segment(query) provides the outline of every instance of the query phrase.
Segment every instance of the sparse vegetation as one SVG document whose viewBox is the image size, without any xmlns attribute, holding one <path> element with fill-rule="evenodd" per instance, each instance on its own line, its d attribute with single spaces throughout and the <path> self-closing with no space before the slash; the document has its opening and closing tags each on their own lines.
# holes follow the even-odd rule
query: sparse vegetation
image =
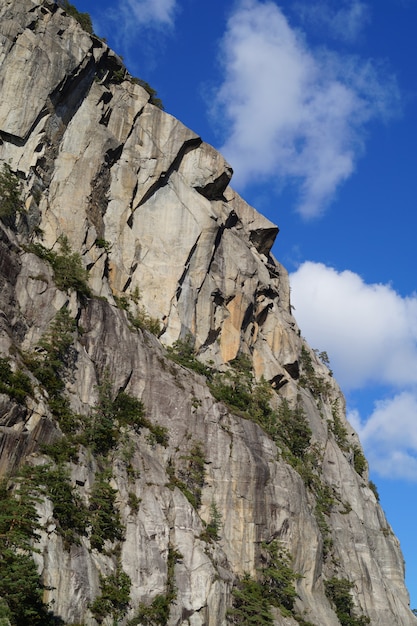
<svg viewBox="0 0 417 626">
<path fill-rule="evenodd" d="M 329 374 L 332 375 L 334 374 L 330 368 L 330 360 L 327 352 L 325 351 L 320 351 L 316 349 L 313 350 L 318 357 L 324 365 L 329 368 Z"/>
<path fill-rule="evenodd" d="M 366 459 L 362 451 L 358 445 L 353 445 L 353 463 L 355 471 L 361 476 L 363 476 L 367 470 L 368 466 Z"/>
<path fill-rule="evenodd" d="M 80 13 L 75 6 L 71 4 L 68 0 L 57 0 L 57 2 L 66 12 L 77 20 L 77 21 L 86 32 L 93 35 L 93 29 L 91 17 L 88 13 Z"/>
<path fill-rule="evenodd" d="M 33 396 L 33 387 L 30 378 L 22 370 L 18 369 L 14 372 L 12 371 L 9 358 L 0 358 L 0 393 L 7 394 L 11 398 L 22 404 L 25 402 L 27 396 Z"/>
<path fill-rule="evenodd" d="M 339 447 L 342 451 L 352 453 L 353 465 L 356 472 L 361 476 L 363 476 L 367 469 L 368 465 L 365 457 L 360 447 L 355 443 L 351 446 L 348 436 L 348 432 L 339 415 L 339 409 L 338 400 L 335 400 L 332 405 L 332 421 L 328 422 L 330 431 L 332 432 Z"/>
<path fill-rule="evenodd" d="M 129 316 L 129 320 L 135 328 L 143 330 L 147 330 L 153 334 L 158 337 L 161 332 L 161 323 L 157 318 L 153 318 L 148 314 L 143 306 L 139 306 L 137 309 L 136 314 Z"/>
<path fill-rule="evenodd" d="M 214 374 L 209 384 L 210 390 L 216 399 L 225 403 L 231 411 L 258 424 L 282 450 L 285 458 L 298 471 L 300 467 L 299 459 L 305 460 L 307 452 L 310 448 L 311 432 L 306 416 L 300 404 L 292 408 L 286 399 L 282 399 L 277 411 L 273 410 L 271 406 L 271 398 L 273 391 L 269 383 L 264 380 L 255 382 L 252 372 L 250 359 L 245 355 L 241 355 L 230 363 L 231 369 L 224 374 L 218 373 Z"/>
<path fill-rule="evenodd" d="M 201 444 L 197 442 L 191 448 L 189 454 L 181 457 L 182 463 L 181 469 L 177 472 L 174 464 L 171 459 L 167 465 L 167 473 L 170 480 L 169 487 L 178 487 L 183 493 L 195 509 L 199 508 L 201 504 L 201 500 L 202 488 L 204 484 L 205 466 L 206 462 Z"/>
<path fill-rule="evenodd" d="M 137 614 L 133 619 L 128 622 L 127 626 L 166 626 L 170 613 L 170 605 L 174 602 L 176 597 L 175 576 L 175 566 L 182 558 L 181 553 L 169 545 L 167 561 L 167 577 L 165 594 L 158 594 L 149 605 L 144 603 L 140 603 Z"/>
<path fill-rule="evenodd" d="M 194 343 L 191 335 L 187 335 L 184 340 L 179 339 L 174 342 L 172 346 L 167 347 L 167 354 L 170 359 L 176 363 L 206 377 L 209 381 L 211 377 L 211 370 L 196 358 L 196 353 L 194 349 Z"/>
<path fill-rule="evenodd" d="M 115 502 L 116 491 L 110 486 L 111 474 L 110 470 L 104 470 L 96 475 L 90 496 L 88 508 L 71 484 L 68 471 L 63 463 L 54 466 L 51 464 L 23 467 L 17 479 L 20 486 L 18 493 L 26 503 L 27 512 L 20 522 L 12 524 L 13 532 L 8 535 L 13 541 L 13 536 L 26 537 L 24 544 L 20 539 L 19 547 L 31 550 L 30 541 L 37 537 L 38 524 L 35 503 L 46 496 L 52 501 L 54 518 L 57 532 L 63 537 L 65 548 L 78 543 L 80 537 L 89 535 L 91 547 L 102 551 L 106 540 L 113 542 L 121 540 L 125 534 Z M 3 487 L 3 496 L 5 492 Z"/>
<path fill-rule="evenodd" d="M 52 463 L 47 465 L 32 467 L 27 466 L 25 469 L 25 479 L 32 485 L 33 489 L 45 494 L 52 501 L 53 507 L 53 516 L 57 524 L 57 532 L 62 536 L 67 547 L 74 543 L 79 543 L 79 537 L 86 534 L 87 522 L 87 510 L 81 499 L 72 486 L 69 478 L 69 474 L 63 465 L 52 466 Z"/>
<path fill-rule="evenodd" d="M 54 280 L 58 288 L 64 291 L 68 291 L 75 290 L 80 297 L 87 297 L 91 296 L 91 291 L 88 285 L 88 272 L 83 266 L 80 254 L 72 251 L 68 239 L 65 235 L 61 235 L 57 241 L 59 248 L 59 252 L 53 249 L 49 249 L 38 243 L 33 243 L 28 246 L 28 250 L 50 263 L 54 273 Z"/>
<path fill-rule="evenodd" d="M 272 606 L 278 608 L 283 615 L 298 618 L 294 611 L 294 605 L 297 595 L 294 583 L 301 576 L 294 572 L 291 566 L 291 559 L 289 554 L 277 540 L 267 543 L 263 543 L 261 547 L 261 565 L 256 579 L 246 573 L 233 590 L 233 608 L 228 611 L 228 622 L 232 624 L 268 626 L 274 623 L 271 610 Z"/>
<path fill-rule="evenodd" d="M 263 543 L 261 553 L 261 575 L 262 585 L 271 604 L 279 609 L 283 615 L 292 615 L 295 601 L 297 595 L 294 583 L 302 577 L 293 571 L 291 564 L 291 557 L 288 551 L 276 540 L 269 543 Z"/>
<path fill-rule="evenodd" d="M 131 582 L 130 578 L 122 569 L 120 563 L 118 563 L 116 571 L 112 574 L 106 577 L 100 576 L 100 585 L 101 593 L 91 604 L 90 609 L 95 619 L 100 623 L 108 616 L 112 617 L 115 624 L 119 623 L 126 613 L 129 607 Z"/>
<path fill-rule="evenodd" d="M 24 354 L 25 364 L 47 391 L 49 396 L 49 405 L 52 412 L 57 419 L 63 431 L 67 433 L 75 432 L 79 422 L 79 417 L 71 410 L 69 400 L 64 394 L 65 385 L 63 379 L 64 373 L 69 364 L 71 357 L 71 347 L 75 339 L 77 326 L 75 320 L 71 317 L 67 308 L 62 307 L 50 325 L 49 329 L 33 352 Z"/>
<path fill-rule="evenodd" d="M 128 505 L 132 513 L 136 513 L 139 511 L 139 507 L 141 500 L 135 493 L 129 491 L 128 496 Z"/>
<path fill-rule="evenodd" d="M 251 625 L 256 626 L 273 626 L 274 622 L 271 610 L 271 603 L 266 595 L 260 582 L 246 573 L 237 583 L 233 590 L 233 607 L 229 610 L 227 615 L 228 623 L 238 625 L 247 626 Z"/>
<path fill-rule="evenodd" d="M 106 541 L 117 542 L 123 540 L 124 530 L 116 504 L 116 492 L 110 484 L 112 477 L 106 458 L 118 448 L 122 431 L 139 433 L 147 428 L 149 443 L 167 446 L 168 440 L 167 429 L 148 421 L 143 403 L 124 391 L 116 395 L 106 374 L 98 388 L 98 400 L 91 413 L 91 419 L 74 415 L 66 398 L 63 377 L 71 356 L 71 350 L 78 327 L 64 307 L 59 313 L 35 352 L 27 357 L 27 364 L 48 393 L 50 406 L 67 436 L 42 449 L 56 462 L 34 470 L 39 497 L 46 495 L 51 499 L 58 531 L 68 543 L 76 542 L 81 535 L 88 535 L 93 549 L 103 552 Z M 326 554 L 331 548 L 330 528 L 327 519 L 335 503 L 334 490 L 319 481 L 319 450 L 311 445 L 312 432 L 301 401 L 291 404 L 284 398 L 274 410 L 270 401 L 274 392 L 267 381 L 255 381 L 249 356 L 238 355 L 226 373 L 216 373 L 198 360 L 191 335 L 168 348 L 168 355 L 174 362 L 205 376 L 215 398 L 227 405 L 232 412 L 259 425 L 279 447 L 283 457 L 299 472 L 316 497 L 315 513 L 324 541 Z M 10 496 L 7 489 L 0 486 L 0 501 L 6 504 L 0 514 L 0 579 L 0 595 L 4 597 L 0 604 L 0 615 L 23 624 L 48 624 L 48 617 L 42 604 L 40 581 L 29 553 L 38 527 L 33 493 L 24 499 L 33 508 L 13 513 L 13 507 L 23 499 Z M 290 556 L 276 540 L 261 545 L 259 570 L 256 577 L 244 575 L 233 592 L 234 604 L 227 619 L 234 624 L 273 624 L 272 607 L 278 608 L 284 615 L 292 616 L 301 624 L 308 624 L 294 613 L 298 575 L 292 569 Z M 72 252 L 67 237 L 59 238 L 59 253 L 35 243 L 30 249 L 51 264 L 57 286 L 64 291 L 75 290 L 82 296 L 89 296 L 88 277 L 79 254 Z M 196 510 L 201 506 L 206 461 L 202 444 L 196 441 L 185 456 L 177 456 L 178 470 L 172 463 L 169 467 L 171 485 L 178 486 Z M 115 572 L 100 579 L 101 592 L 91 605 L 91 612 L 99 623 L 109 616 L 116 622 L 124 617 L 129 606 L 131 581 L 119 564 Z M 141 604 L 136 617 L 128 625 L 167 624 L 171 604 L 175 600 L 174 567 L 182 556 L 171 547 L 168 553 L 166 590 L 149 604 Z M 78 445 L 84 445 L 100 467 L 90 494 L 80 498 L 70 482 L 66 462 L 76 459 Z M 355 617 L 349 581 L 333 578 L 326 582 L 326 592 L 335 609 L 342 626 L 362 626 L 370 622 L 366 616 Z M 19 370 L 13 372 L 7 359 L 0 359 L 0 391 L 22 403 L 33 391 L 30 378 Z M 326 379 L 316 374 L 309 352 L 303 347 L 300 362 L 302 374 L 299 382 L 319 400 L 328 397 L 330 386 Z M 140 304 L 138 296 L 118 298 L 119 306 L 126 310 L 132 326 L 160 334 L 160 322 L 151 318 Z M 346 429 L 335 407 L 330 429 L 342 451 L 353 451 L 353 464 L 358 474 L 363 475 L 367 467 L 365 457 L 358 446 L 350 447 Z M 216 504 L 212 501 L 210 513 L 202 538 L 208 541 L 218 541 L 222 518 Z M 15 580 L 9 583 L 10 570 L 22 571 L 24 565 L 28 573 L 28 592 L 14 599 L 16 589 L 22 594 Z M 140 499 L 131 490 L 128 494 L 128 504 L 132 513 L 139 511 Z M 17 602 L 28 607 L 35 606 L 34 613 L 16 617 Z M 113 72 L 114 83 L 122 81 L 127 73 L 122 69 Z M 96 246 L 108 252 L 111 246 L 107 241 L 97 239 Z M 60 0 L 67 10 L 83 16 L 65 0 Z M 4 217 L 12 216 L 18 205 L 13 199 L 13 211 Z M 31 530 L 22 527 L 26 522 L 22 515 L 30 522 Z M 318 356 L 328 365 L 326 352 Z M 42 618 L 35 617 L 37 611 Z"/>
<path fill-rule="evenodd" d="M 33 544 L 38 539 L 41 526 L 35 506 L 40 497 L 33 489 L 31 483 L 26 481 L 23 476 L 15 476 L 12 484 L 3 480 L 0 483 L 0 619 L 12 626 L 51 626 L 56 623 L 48 608 L 43 602 L 43 586 L 32 556 Z"/>
<path fill-rule="evenodd" d="M 119 513 L 115 504 L 116 492 L 109 483 L 111 479 L 111 471 L 107 469 L 97 475 L 90 495 L 89 516 L 89 523 L 91 528 L 90 539 L 91 547 L 96 549 L 102 551 L 106 540 L 113 542 L 122 540 L 124 536 L 124 528 L 121 522 Z"/>
<path fill-rule="evenodd" d="M 329 428 L 333 434 L 335 438 L 336 442 L 341 450 L 347 452 L 351 449 L 349 443 L 347 429 L 343 424 L 341 419 L 339 415 L 339 409 L 338 400 L 336 399 L 332 404 L 332 415 L 333 421 L 329 421 Z"/>
<path fill-rule="evenodd" d="M 299 459 L 304 458 L 310 446 L 312 432 L 302 406 L 298 403 L 293 409 L 289 404 L 287 400 L 283 399 L 279 407 L 277 414 L 277 418 L 275 438 L 277 442 L 283 444 L 294 458 Z"/>
<path fill-rule="evenodd" d="M 113 399 L 111 384 L 108 372 L 105 372 L 102 383 L 98 387 L 98 400 L 93 409 L 89 425 L 86 429 L 86 441 L 96 454 L 106 455 L 119 443 L 122 428 L 130 427 L 138 433 L 144 428 L 148 428 L 151 438 L 151 443 L 156 443 L 166 447 L 168 443 L 168 433 L 166 428 L 151 422 L 145 415 L 145 408 L 141 401 L 125 392 L 121 392 Z"/>
<path fill-rule="evenodd" d="M 2 168 L 0 171 L 0 219 L 9 226 L 13 226 L 16 214 L 23 210 L 23 203 L 21 199 L 21 184 L 17 175 L 13 172 L 8 164 L 3 163 Z"/>
<path fill-rule="evenodd" d="M 381 501 L 380 500 L 380 498 L 378 490 L 376 484 L 371 480 L 369 480 L 368 485 L 369 487 L 373 492 L 376 498 L 377 502 Z"/>
<path fill-rule="evenodd" d="M 158 108 L 164 111 L 164 106 L 161 99 L 157 95 L 157 91 L 148 84 L 150 83 L 138 78 L 134 77 L 131 79 L 133 83 L 138 84 L 146 90 L 150 96 L 149 102 Z"/>
<path fill-rule="evenodd" d="M 318 376 L 314 368 L 311 356 L 309 352 L 304 345 L 302 347 L 299 361 L 301 369 L 301 375 L 299 379 L 299 384 L 303 387 L 310 390 L 313 396 L 318 400 L 327 398 L 330 390 L 330 383 L 322 376 Z M 327 353 L 320 353 L 323 355 Z"/>
<path fill-rule="evenodd" d="M 112 247 L 112 244 L 108 241 L 102 238 L 97 238 L 95 242 L 95 245 L 99 248 L 103 249 L 107 252 L 111 252 L 110 251 Z"/>
<path fill-rule="evenodd" d="M 133 328 L 144 330 L 147 330 L 156 336 L 159 336 L 161 332 L 161 324 L 159 319 L 151 317 L 146 311 L 145 307 L 139 303 L 141 298 L 138 288 L 133 293 L 128 296 L 114 296 L 115 302 L 119 308 L 126 311 L 128 319 Z M 134 306 L 132 308 L 132 302 Z"/>
<path fill-rule="evenodd" d="M 333 491 L 328 485 L 318 482 L 314 487 L 314 491 L 316 499 L 316 503 L 314 513 L 315 513 L 315 517 L 323 539 L 323 557 L 326 558 L 330 552 L 333 545 L 333 541 L 331 536 L 330 527 L 327 519 L 330 515 L 332 508 L 336 502 Z"/>
<path fill-rule="evenodd" d="M 215 502 L 213 501 L 210 506 L 210 517 L 209 522 L 205 525 L 205 529 L 201 537 L 204 541 L 218 541 L 220 538 L 219 532 L 221 527 L 222 517 Z"/>
<path fill-rule="evenodd" d="M 119 69 L 115 70 L 112 72 L 110 82 L 111 82 L 115 84 L 121 84 L 125 79 L 127 74 L 125 69 L 121 67 Z"/>
<path fill-rule="evenodd" d="M 337 616 L 340 622 L 341 626 L 364 626 L 370 623 L 370 619 L 366 615 L 355 616 L 355 609 L 351 593 L 351 591 L 354 585 L 346 579 L 340 579 L 333 577 L 325 582 L 326 595 L 334 607 Z"/>
</svg>

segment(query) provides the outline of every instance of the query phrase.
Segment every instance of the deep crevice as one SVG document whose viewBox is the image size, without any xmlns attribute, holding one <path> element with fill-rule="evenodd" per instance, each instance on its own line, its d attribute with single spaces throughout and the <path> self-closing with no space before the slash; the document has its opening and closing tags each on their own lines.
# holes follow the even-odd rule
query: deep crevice
<svg viewBox="0 0 417 626">
<path fill-rule="evenodd" d="M 238 223 L 239 219 L 237 215 L 233 209 L 225 221 L 225 223 L 219 226 L 214 243 L 213 250 L 208 266 L 207 271 L 207 275 L 209 274 L 212 264 L 214 261 L 215 255 L 220 244 L 223 234 L 226 229 L 230 229 L 234 227 Z"/>
<path fill-rule="evenodd" d="M 93 55 L 88 58 L 86 56 L 81 63 L 70 75 L 66 76 L 50 95 L 50 100 L 55 110 L 56 115 L 60 118 L 65 126 L 67 126 L 78 110 L 84 101 L 93 81 L 97 68 Z"/>
<path fill-rule="evenodd" d="M 230 229 L 234 227 L 239 221 L 239 219 L 237 215 L 234 210 L 232 210 L 227 218 L 225 223 L 224 225 L 224 229 Z"/>
<path fill-rule="evenodd" d="M 214 304 L 216 304 L 216 306 L 223 306 L 225 301 L 225 299 L 223 295 L 218 288 L 216 291 L 212 292 L 211 296 L 213 299 Z"/>
<path fill-rule="evenodd" d="M 293 380 L 298 380 L 300 373 L 299 364 L 298 360 L 297 360 L 292 363 L 284 364 L 283 366 L 284 368 L 289 374 Z"/>
<path fill-rule="evenodd" d="M 273 307 L 273 303 L 271 302 L 265 306 L 262 310 L 256 317 L 256 321 L 260 327 L 261 326 L 265 323 L 269 312 Z"/>
<path fill-rule="evenodd" d="M 250 303 L 245 312 L 241 327 L 241 329 L 244 333 L 246 331 L 250 323 L 253 322 L 254 318 L 254 307 L 253 303 Z"/>
<path fill-rule="evenodd" d="M 123 151 L 124 145 L 123 143 L 114 148 L 110 148 L 106 151 L 105 156 L 105 162 L 107 167 L 112 168 L 115 163 L 119 161 L 120 158 Z"/>
<path fill-rule="evenodd" d="M 133 370 L 131 370 L 126 379 L 126 380 L 123 385 L 121 385 L 118 392 L 119 394 L 125 391 L 133 375 Z"/>
<path fill-rule="evenodd" d="M 138 118 L 142 115 L 144 108 L 143 106 L 134 117 L 133 121 L 132 122 L 131 127 L 125 141 L 126 144 L 128 141 L 135 127 Z"/>
<path fill-rule="evenodd" d="M 199 137 L 185 141 L 169 168 L 165 171 L 161 173 L 157 181 L 150 186 L 150 187 L 139 202 L 136 208 L 137 209 L 146 202 L 161 188 L 167 184 L 172 173 L 178 170 L 182 160 L 187 153 L 201 145 L 202 139 Z"/>
<path fill-rule="evenodd" d="M 178 281 L 178 285 L 176 291 L 176 300 L 178 301 L 181 295 L 182 290 L 182 286 L 184 282 L 186 276 L 189 270 L 190 263 L 193 256 L 197 247 L 200 237 L 201 236 L 199 236 L 189 252 L 182 275 Z"/>
<path fill-rule="evenodd" d="M 262 288 L 256 291 L 255 297 L 262 296 L 262 295 L 272 300 L 279 298 L 279 293 L 275 290 L 268 286 L 269 287 Z"/>
<path fill-rule="evenodd" d="M 270 228 L 262 228 L 254 230 L 250 232 L 249 238 L 251 242 L 261 255 L 262 254 L 269 255 L 271 249 L 274 243 L 279 231 L 278 227 L 272 227 Z"/>
<path fill-rule="evenodd" d="M 216 329 L 210 329 L 206 339 L 204 343 L 202 345 L 200 349 L 201 352 L 203 352 L 211 345 L 216 341 L 219 336 L 221 332 L 221 328 L 220 327 Z"/>
<path fill-rule="evenodd" d="M 104 126 L 107 127 L 109 123 L 111 115 L 113 110 L 109 107 L 108 107 L 101 117 L 99 121 L 99 124 Z"/>
<path fill-rule="evenodd" d="M 122 292 L 126 292 L 130 285 L 132 281 L 132 277 L 130 275 L 126 282 L 122 288 Z"/>
<path fill-rule="evenodd" d="M 196 191 L 209 200 L 214 201 L 218 200 L 225 201 L 224 192 L 228 185 L 231 179 L 232 171 L 230 174 L 225 170 L 219 177 L 212 182 L 207 184 L 203 187 L 195 187 Z"/>
</svg>

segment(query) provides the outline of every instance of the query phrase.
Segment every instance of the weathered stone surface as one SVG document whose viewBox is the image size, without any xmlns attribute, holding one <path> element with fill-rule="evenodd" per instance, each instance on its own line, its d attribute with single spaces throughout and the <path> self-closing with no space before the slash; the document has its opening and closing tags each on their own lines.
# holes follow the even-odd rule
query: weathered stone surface
<svg viewBox="0 0 417 626">
<path fill-rule="evenodd" d="M 125 531 L 118 562 L 132 581 L 129 611 L 119 624 L 134 616 L 140 603 L 148 603 L 166 591 L 169 549 L 179 552 L 174 572 L 177 597 L 171 608 L 169 626 L 225 626 L 235 580 L 246 572 L 257 575 L 260 543 L 278 538 L 293 556 L 293 568 L 303 576 L 297 582 L 297 611 L 315 626 L 337 626 L 339 622 L 325 595 L 324 581 L 334 575 L 352 581 L 357 609 L 370 617 L 372 626 L 411 626 L 417 623 L 409 609 L 401 550 L 368 483 L 366 468 L 361 476 L 355 471 L 351 452 L 358 438 L 344 418 L 344 398 L 329 372 L 304 343 L 291 312 L 287 271 L 269 254 L 278 229 L 230 189 L 231 168 L 216 151 L 178 121 L 151 104 L 148 92 L 128 78 L 120 82 L 121 61 L 101 42 L 87 34 L 53 2 L 0 0 L 0 132 L 0 155 L 23 180 L 26 214 L 18 217 L 14 231 L 0 223 L 0 355 L 32 377 L 34 393 L 20 405 L 6 393 L 0 395 L 0 475 L 6 475 L 22 463 L 45 464 L 39 446 L 63 436 L 52 413 L 46 388 L 26 368 L 25 355 L 38 349 L 58 311 L 66 307 L 79 326 L 65 371 L 65 391 L 73 410 L 88 420 L 98 396 L 97 386 L 107 371 L 114 396 L 122 390 L 143 401 L 149 421 L 169 429 L 168 447 L 156 444 L 145 426 L 140 433 L 125 430 L 118 450 L 111 453 L 112 481 Z M 165 346 L 191 335 L 200 360 L 223 372 L 238 354 L 249 355 L 257 379 L 266 378 L 275 390 L 272 400 L 277 407 L 283 399 L 303 406 L 319 455 L 321 481 L 336 496 L 326 521 L 332 557 L 323 558 L 324 533 L 319 526 L 314 495 L 274 443 L 255 422 L 235 414 L 213 398 L 205 378 L 168 360 Z M 43 530 L 35 557 L 55 613 L 67 623 L 96 624 L 89 607 L 100 591 L 100 577 L 116 572 L 117 548 L 109 542 L 105 551 L 92 550 L 88 535 L 69 548 L 58 531 L 51 501 L 45 498 L 39 506 Z M 56 288 L 52 266 L 29 250 L 30 241 L 58 251 L 58 239 L 63 233 L 89 272 L 90 298 Z M 205 473 L 200 506 L 193 506 L 169 474 L 169 468 L 184 469 L 187 457 L 195 444 L 202 446 Z M 71 482 L 87 506 L 99 463 L 85 446 L 80 448 L 78 462 L 70 464 Z M 325 391 L 318 394 L 300 383 L 302 347 L 309 355 L 314 373 Z M 221 517 L 220 540 L 209 542 L 204 533 L 214 502 Z M 161 323 L 160 337 L 134 328 L 132 320 L 140 313 Z M 347 449 L 337 444 L 332 428 L 335 406 L 349 442 Z M 298 622 L 275 611 L 276 625 L 293 626 Z"/>
</svg>

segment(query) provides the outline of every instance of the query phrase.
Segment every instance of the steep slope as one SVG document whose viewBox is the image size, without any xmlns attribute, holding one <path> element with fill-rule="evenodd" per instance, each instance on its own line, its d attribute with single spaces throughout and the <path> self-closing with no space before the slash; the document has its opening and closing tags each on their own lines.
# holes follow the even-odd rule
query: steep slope
<svg viewBox="0 0 417 626">
<path fill-rule="evenodd" d="M 412 626 L 417 621 L 409 609 L 401 550 L 368 483 L 367 466 L 356 435 L 344 417 L 344 399 L 328 368 L 303 340 L 291 312 L 287 271 L 269 254 L 278 229 L 244 202 L 229 186 L 232 169 L 216 151 L 178 121 L 152 104 L 152 93 L 128 75 L 119 58 L 54 2 L 0 0 L 0 160 L 4 164 L 0 181 L 0 474 L 6 478 L 0 493 L 5 514 L 0 517 L 1 574 L 34 561 L 44 586 L 43 600 L 64 624 L 244 625 L 255 611 L 257 624 Z M 21 597 L 7 581 L 1 584 L 0 620 L 12 624 L 46 624 L 48 619 L 33 599 L 34 612 L 19 613 L 32 596 Z M 36 537 L 20 522 L 31 518 Z"/>
</svg>

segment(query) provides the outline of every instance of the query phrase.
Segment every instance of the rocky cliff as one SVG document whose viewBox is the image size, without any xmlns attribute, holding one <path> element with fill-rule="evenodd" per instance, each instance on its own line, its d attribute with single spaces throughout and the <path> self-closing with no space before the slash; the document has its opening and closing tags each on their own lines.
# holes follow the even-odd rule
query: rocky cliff
<svg viewBox="0 0 417 626">
<path fill-rule="evenodd" d="M 278 229 L 244 202 L 229 186 L 232 170 L 219 153 L 155 104 L 150 87 L 128 75 L 118 56 L 55 3 L 44 0 L 0 0 L 0 218 L 0 462 L 2 511 L 0 515 L 0 622 L 6 624 L 150 624 L 217 626 L 229 623 L 319 626 L 413 626 L 417 621 L 409 609 L 400 547 L 380 507 L 357 436 L 345 419 L 343 396 L 326 365 L 326 358 L 307 347 L 292 316 L 287 272 L 269 253 Z"/>
</svg>

